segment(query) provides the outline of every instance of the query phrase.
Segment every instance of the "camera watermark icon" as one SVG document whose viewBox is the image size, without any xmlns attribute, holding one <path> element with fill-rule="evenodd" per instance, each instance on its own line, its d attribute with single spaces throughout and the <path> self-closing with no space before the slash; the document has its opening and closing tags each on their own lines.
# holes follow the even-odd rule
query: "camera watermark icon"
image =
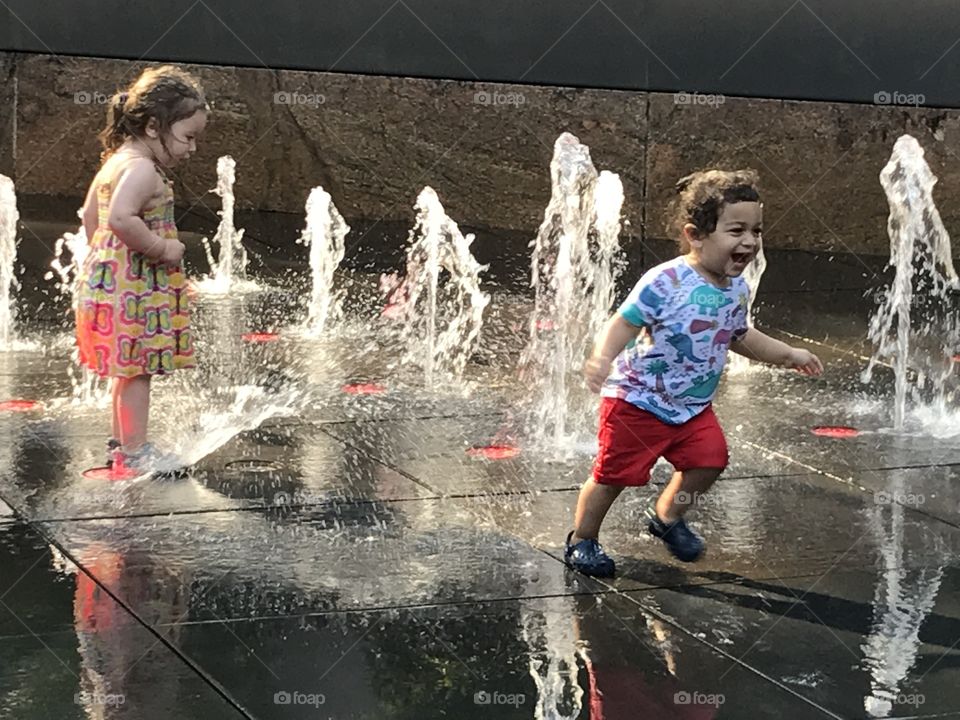
<svg viewBox="0 0 960 720">
<path fill-rule="evenodd" d="M 112 96 L 96 91 L 80 91 L 74 93 L 73 100 L 76 105 L 104 105 L 111 101 Z"/>
<path fill-rule="evenodd" d="M 115 707 L 125 704 L 125 696 L 120 693 L 112 693 L 90 692 L 82 691 L 74 694 L 74 700 L 75 704 L 87 707 L 94 706 L 108 706 Z"/>
<path fill-rule="evenodd" d="M 889 91 L 883 90 L 875 93 L 873 99 L 874 104 L 881 105 L 904 106 L 911 106 L 916 107 L 925 104 L 925 95 L 921 93 L 904 93 L 897 91 Z"/>
<path fill-rule="evenodd" d="M 310 505 L 324 502 L 329 500 L 329 496 L 300 491 L 290 492 L 279 491 L 275 493 L 272 498 L 272 504 L 277 506 L 296 505 Z"/>
<path fill-rule="evenodd" d="M 525 695 L 521 693 L 507 694 L 496 691 L 490 692 L 483 690 L 474 693 L 474 703 L 477 705 L 509 705 L 517 707 L 525 704 Z"/>
<path fill-rule="evenodd" d="M 274 93 L 274 104 L 293 106 L 300 105 L 310 107 L 317 107 L 326 103 L 326 99 L 323 94 L 315 93 L 306 93 L 282 91 Z"/>
<path fill-rule="evenodd" d="M 704 493 L 691 493 L 684 491 L 678 491 L 674 497 L 674 502 L 680 505 L 685 505 L 698 507 L 702 507 L 717 501 L 720 496 L 711 496 Z"/>
<path fill-rule="evenodd" d="M 474 94 L 474 103 L 480 105 L 488 106 L 509 105 L 519 106 L 525 104 L 526 100 L 525 95 L 513 92 L 507 93 L 503 93 L 488 91 L 479 91 Z"/>
<path fill-rule="evenodd" d="M 674 703 L 677 705 L 698 705 L 718 707 L 725 703 L 725 696 L 722 694 L 709 694 L 698 692 L 693 692 L 681 691 L 674 694 Z"/>
<path fill-rule="evenodd" d="M 726 99 L 724 95 L 720 94 L 708 94 L 696 92 L 690 92 L 682 91 L 674 94 L 674 104 L 680 106 L 703 106 L 716 107 L 725 103 Z"/>
<path fill-rule="evenodd" d="M 274 694 L 273 699 L 275 705 L 304 705 L 316 707 L 325 704 L 326 700 L 325 695 L 320 693 L 305 693 L 297 691 L 279 691 Z"/>
<path fill-rule="evenodd" d="M 890 505 L 894 503 L 907 506 L 919 506 L 925 504 L 925 495 L 918 493 L 910 493 L 886 491 L 876 491 L 874 494 L 874 502 L 878 505 Z"/>
</svg>

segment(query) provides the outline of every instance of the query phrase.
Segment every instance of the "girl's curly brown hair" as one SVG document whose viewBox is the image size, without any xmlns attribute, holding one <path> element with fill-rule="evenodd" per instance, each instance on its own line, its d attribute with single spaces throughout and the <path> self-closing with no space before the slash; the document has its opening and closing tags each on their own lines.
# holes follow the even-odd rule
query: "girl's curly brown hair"
<svg viewBox="0 0 960 720">
<path fill-rule="evenodd" d="M 199 83 L 192 75 L 174 66 L 166 65 L 146 69 L 127 89 L 115 93 L 108 108 L 106 126 L 99 135 L 104 151 L 101 159 L 105 159 L 119 148 L 128 137 L 144 137 L 148 122 L 152 117 L 157 123 L 161 144 L 164 145 L 164 136 L 175 122 L 190 117 L 199 110 L 209 111 L 209 106 Z"/>
</svg>

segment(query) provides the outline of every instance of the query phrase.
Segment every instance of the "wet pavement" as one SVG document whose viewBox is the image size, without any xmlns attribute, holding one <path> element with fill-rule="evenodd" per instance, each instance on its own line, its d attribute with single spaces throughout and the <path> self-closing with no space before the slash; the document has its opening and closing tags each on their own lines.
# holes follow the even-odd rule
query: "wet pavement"
<svg viewBox="0 0 960 720">
<path fill-rule="evenodd" d="M 593 580 L 565 570 L 560 557 L 580 484 L 590 471 L 589 428 L 568 452 L 531 446 L 524 436 L 524 388 L 514 369 L 528 303 L 516 288 L 497 287 L 483 346 L 469 369 L 471 388 L 424 388 L 416 372 L 397 367 L 390 331 L 372 304 L 377 274 L 352 272 L 353 315 L 332 339 L 314 340 L 298 334 L 304 292 L 279 272 L 262 276 L 269 291 L 224 299 L 202 298 L 196 316 L 201 368 L 158 383 L 152 419 L 155 437 L 193 462 L 187 477 L 114 482 L 82 476 L 100 462 L 109 413 L 94 401 L 73 400 L 69 335 L 49 320 L 64 311 L 64 301 L 29 295 L 24 336 L 39 339 L 33 350 L 0 355 L 0 400 L 30 398 L 43 407 L 0 415 L 0 718 L 592 718 L 771 718 L 960 717 L 960 438 L 945 422 L 900 435 L 890 431 L 891 377 L 882 369 L 871 386 L 861 385 L 866 323 L 879 270 L 848 259 L 773 255 L 760 299 L 759 324 L 786 339 L 802 336 L 829 364 L 824 379 L 756 367 L 727 375 L 716 404 L 731 444 L 732 466 L 691 516 L 708 543 L 708 554 L 693 566 L 676 563 L 643 529 L 642 508 L 668 476 L 668 467 L 656 467 L 652 487 L 625 492 L 604 524 L 603 542 L 620 567 L 612 581 Z M 842 439 L 813 435 L 817 425 L 854 425 L 860 435 Z M 491 444 L 520 450 L 489 460 L 474 450 Z M 280 332 L 276 342 L 244 341 L 244 332 Z"/>
</svg>

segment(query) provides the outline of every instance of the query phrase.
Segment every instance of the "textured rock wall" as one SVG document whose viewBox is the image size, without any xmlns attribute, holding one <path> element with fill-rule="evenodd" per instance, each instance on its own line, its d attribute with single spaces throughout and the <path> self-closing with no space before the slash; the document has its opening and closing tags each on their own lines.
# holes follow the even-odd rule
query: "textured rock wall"
<svg viewBox="0 0 960 720">
<path fill-rule="evenodd" d="M 771 247 L 882 254 L 887 251 L 886 202 L 877 178 L 898 135 L 911 131 L 925 147 L 933 171 L 941 178 L 935 194 L 948 229 L 960 228 L 960 113 L 954 110 L 733 98 L 676 97 L 668 94 L 572 89 L 193 65 L 206 88 L 216 111 L 197 155 L 175 173 L 181 208 L 216 212 L 220 202 L 209 192 L 215 183 L 215 160 L 224 153 L 237 158 L 237 208 L 300 214 L 311 186 L 324 185 L 347 218 L 364 218 L 366 226 L 412 221 L 415 196 L 424 185 L 434 186 L 452 217 L 465 226 L 531 234 L 536 231 L 549 195 L 549 162 L 555 137 L 570 130 L 590 147 L 596 167 L 619 173 L 625 185 L 627 230 L 635 242 L 664 237 L 664 209 L 676 178 L 707 165 L 753 167 L 761 173 L 764 191 L 766 240 Z M 99 161 L 96 136 L 105 115 L 104 99 L 134 78 L 143 65 L 119 60 L 0 54 L 0 74 L 8 80 L 0 89 L 0 169 L 12 170 L 20 194 L 80 199 Z"/>
</svg>

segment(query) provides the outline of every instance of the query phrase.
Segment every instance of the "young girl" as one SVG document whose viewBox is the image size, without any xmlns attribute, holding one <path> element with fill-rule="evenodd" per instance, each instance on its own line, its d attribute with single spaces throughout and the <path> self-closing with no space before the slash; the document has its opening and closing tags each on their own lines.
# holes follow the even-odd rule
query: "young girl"
<svg viewBox="0 0 960 720">
<path fill-rule="evenodd" d="M 624 487 L 645 485 L 658 458 L 665 457 L 677 470 L 668 485 L 646 512 L 649 532 L 663 541 L 674 556 L 684 562 L 696 561 L 704 551 L 704 543 L 685 523 L 682 516 L 699 495 L 709 489 L 729 462 L 726 442 L 711 405 L 729 350 L 768 363 L 797 369 L 808 375 L 819 375 L 823 369 L 820 360 L 808 350 L 793 348 L 748 326 L 749 290 L 741 275 L 754 257 L 761 243 L 762 211 L 755 172 L 708 170 L 681 179 L 673 213 L 683 255 L 647 271 L 606 325 L 584 370 L 589 387 L 602 395 L 599 430 L 599 449 L 592 476 L 581 488 L 573 529 L 566 538 L 565 558 L 568 565 L 586 574 L 605 577 L 614 574 L 616 564 L 603 550 L 597 539 L 603 518 Z"/>
<path fill-rule="evenodd" d="M 118 464 L 137 470 L 149 469 L 159 458 L 146 439 L 151 377 L 195 366 L 184 274 L 180 266 L 185 246 L 177 239 L 172 186 L 165 172 L 195 153 L 196 141 L 207 123 L 208 106 L 197 80 L 172 65 L 147 69 L 130 87 L 113 98 L 100 139 L 104 148 L 101 167 L 88 190 L 81 217 L 91 248 L 80 272 L 77 317 L 77 339 L 80 362 L 104 377 L 112 377 L 113 437 L 108 442 L 108 466 Z"/>
</svg>

